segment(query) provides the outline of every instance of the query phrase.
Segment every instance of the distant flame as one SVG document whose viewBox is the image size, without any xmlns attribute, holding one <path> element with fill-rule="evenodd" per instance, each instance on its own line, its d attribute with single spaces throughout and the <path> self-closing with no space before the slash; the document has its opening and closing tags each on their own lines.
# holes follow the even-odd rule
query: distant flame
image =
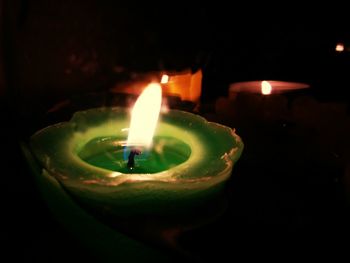
<svg viewBox="0 0 350 263">
<path fill-rule="evenodd" d="M 272 88 L 272 87 L 268 81 L 262 81 L 261 86 L 261 92 L 263 95 L 267 95 L 271 94 Z"/>
<path fill-rule="evenodd" d="M 150 83 L 144 90 L 138 98 L 132 110 L 131 117 L 131 121 L 127 143 L 128 146 L 139 146 L 150 147 L 152 143 L 153 136 L 157 125 L 159 114 L 161 106 L 162 93 L 161 86 L 155 83 Z"/>
<path fill-rule="evenodd" d="M 339 42 L 336 46 L 335 50 L 338 52 L 343 52 L 344 50 L 344 44 L 340 43 Z"/>
<path fill-rule="evenodd" d="M 164 75 L 163 74 L 160 82 L 161 84 L 165 84 L 168 83 L 169 79 L 169 76 L 165 74 Z"/>
</svg>

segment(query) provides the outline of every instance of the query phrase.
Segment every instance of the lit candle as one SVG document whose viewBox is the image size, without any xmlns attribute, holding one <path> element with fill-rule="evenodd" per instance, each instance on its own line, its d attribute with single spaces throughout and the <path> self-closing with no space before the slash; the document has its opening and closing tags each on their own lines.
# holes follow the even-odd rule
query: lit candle
<svg viewBox="0 0 350 263">
<path fill-rule="evenodd" d="M 239 159 L 244 144 L 233 130 L 219 124 L 208 122 L 200 116 L 181 111 L 171 110 L 161 116 L 161 120 L 157 122 L 160 106 L 159 84 L 151 84 L 143 93 L 135 104 L 130 125 L 129 112 L 123 108 L 99 108 L 76 112 L 70 121 L 45 128 L 32 136 L 30 146 L 35 156 L 39 161 L 44 172 L 59 181 L 66 191 L 78 201 L 94 209 L 108 210 L 110 214 L 120 217 L 141 214 L 177 214 L 215 196 L 229 177 L 234 163 Z M 141 153 L 132 155 L 135 159 L 131 170 L 128 164 L 130 160 L 130 150 L 136 147 Z M 154 130 L 155 135 L 152 141 Z"/>
<path fill-rule="evenodd" d="M 270 83 L 267 81 L 262 81 L 261 86 L 261 94 L 266 95 L 270 95 L 272 91 L 272 87 Z"/>
<path fill-rule="evenodd" d="M 238 93 L 251 93 L 267 95 L 272 94 L 278 94 L 293 91 L 309 88 L 310 87 L 308 84 L 299 82 L 280 81 L 272 80 L 264 80 L 260 81 L 246 81 L 242 82 L 232 83 L 229 88 L 229 98 L 235 98 Z"/>
<path fill-rule="evenodd" d="M 304 90 L 310 87 L 308 84 L 299 82 L 294 82 L 270 80 L 264 80 L 260 81 L 247 81 L 232 83 L 229 88 L 229 98 L 219 98 L 216 103 L 215 107 L 218 114 L 231 121 L 233 120 L 243 125 L 243 123 L 255 124 L 261 121 L 266 122 L 283 120 L 287 118 L 288 113 L 289 101 L 293 96 L 289 97 L 285 95 Z"/>
</svg>

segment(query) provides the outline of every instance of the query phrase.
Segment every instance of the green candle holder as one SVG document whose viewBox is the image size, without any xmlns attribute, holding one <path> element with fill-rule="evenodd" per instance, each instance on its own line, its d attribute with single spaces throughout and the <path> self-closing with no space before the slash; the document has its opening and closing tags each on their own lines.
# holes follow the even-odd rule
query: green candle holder
<svg viewBox="0 0 350 263">
<path fill-rule="evenodd" d="M 70 208 L 75 205 L 76 209 L 93 217 L 101 224 L 112 228 L 125 225 L 125 221 L 144 226 L 141 220 L 158 222 L 167 222 L 163 226 L 180 222 L 203 224 L 207 219 L 199 218 L 204 214 L 208 217 L 214 217 L 207 212 L 203 213 L 199 211 L 208 211 L 208 204 L 213 204 L 213 200 L 220 196 L 226 180 L 230 177 L 233 166 L 242 153 L 243 143 L 239 136 L 232 129 L 216 123 L 209 122 L 197 115 L 183 111 L 173 110 L 161 115 L 155 135 L 152 149 L 135 158 L 136 167 L 131 172 L 127 166 L 127 149 L 124 145 L 127 135 L 126 129 L 129 125 L 129 112 L 124 108 L 96 108 L 84 111 L 76 112 L 70 121 L 50 126 L 37 132 L 31 137 L 29 147 L 34 157 L 31 163 L 32 168 L 37 161 L 39 169 L 34 169 L 40 186 L 46 194 L 46 199 L 50 195 L 47 185 L 49 184 L 61 201 L 55 203 L 67 203 Z M 60 213 L 66 213 L 61 209 Z M 72 216 L 72 210 L 68 216 Z"/>
</svg>

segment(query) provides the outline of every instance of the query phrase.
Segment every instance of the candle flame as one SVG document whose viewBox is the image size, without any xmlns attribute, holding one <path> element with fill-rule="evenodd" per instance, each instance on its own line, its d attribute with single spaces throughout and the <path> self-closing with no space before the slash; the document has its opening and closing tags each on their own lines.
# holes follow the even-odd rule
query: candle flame
<svg viewBox="0 0 350 263">
<path fill-rule="evenodd" d="M 144 90 L 138 98 L 132 110 L 131 117 L 131 121 L 127 143 L 128 146 L 139 146 L 150 147 L 152 143 L 153 136 L 157 125 L 159 114 L 161 106 L 162 93 L 161 86 L 156 83 L 150 83 Z"/>
<path fill-rule="evenodd" d="M 261 92 L 263 95 L 267 95 L 271 94 L 272 90 L 272 87 L 268 81 L 262 81 L 261 84 Z"/>
<path fill-rule="evenodd" d="M 344 50 L 344 44 L 342 43 L 338 43 L 335 48 L 336 51 L 339 52 L 343 52 Z"/>
<path fill-rule="evenodd" d="M 169 79 L 169 76 L 165 74 L 164 75 L 163 74 L 160 82 L 161 84 L 165 84 L 168 83 Z"/>
</svg>

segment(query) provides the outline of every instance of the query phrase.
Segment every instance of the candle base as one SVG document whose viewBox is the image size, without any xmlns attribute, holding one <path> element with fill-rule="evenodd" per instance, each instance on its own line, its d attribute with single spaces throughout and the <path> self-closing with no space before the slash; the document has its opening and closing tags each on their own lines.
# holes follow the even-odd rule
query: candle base
<svg viewBox="0 0 350 263">
<path fill-rule="evenodd" d="M 171 111 L 163 115 L 157 129 L 154 145 L 147 159 L 143 164 L 139 161 L 132 174 L 127 167 L 127 154 L 124 159 L 120 141 L 124 143 L 127 135 L 123 130 L 128 126 L 128 112 L 123 108 L 97 108 L 76 113 L 70 121 L 51 126 L 39 131 L 32 136 L 30 143 L 31 149 L 45 171 L 59 181 L 66 192 L 83 205 L 89 206 L 102 212 L 107 210 L 112 216 L 127 217 L 146 215 L 160 215 L 168 217 L 181 214 L 185 216 L 196 208 L 202 206 L 215 197 L 221 192 L 226 180 L 230 177 L 233 166 L 240 156 L 243 149 L 242 140 L 230 128 L 219 124 L 208 122 L 202 117 L 187 112 L 177 111 Z"/>
<path fill-rule="evenodd" d="M 171 257 L 164 252 L 147 245 L 111 228 L 80 207 L 62 187 L 60 183 L 53 177 L 41 169 L 25 143 L 21 143 L 22 152 L 33 175 L 43 198 L 57 221 L 65 227 L 69 233 L 85 246 L 96 258 L 99 262 L 124 262 L 128 261 L 133 262 L 144 262 L 145 259 L 149 259 L 149 262 L 171 262 Z"/>
<path fill-rule="evenodd" d="M 212 123 L 199 116 L 186 112 L 172 110 L 163 115 L 157 129 L 154 147 L 155 153 L 148 155 L 154 158 L 154 171 L 151 160 L 147 159 L 147 170 L 142 173 L 125 173 L 120 167 L 127 169 L 127 154 L 124 162 L 119 142 L 126 140 L 125 127 L 128 127 L 128 111 L 123 108 L 98 108 L 76 113 L 70 121 L 51 126 L 37 132 L 30 138 L 30 149 L 38 162 L 39 168 L 35 175 L 49 203 L 57 197 L 56 204 L 63 219 L 68 217 L 67 225 L 79 228 L 86 227 L 85 231 L 79 231 L 85 235 L 93 226 L 81 225 L 76 218 L 69 222 L 70 216 L 80 212 L 92 218 L 95 223 L 109 229 L 112 233 L 121 231 L 126 236 L 130 235 L 141 240 L 148 239 L 160 246 L 164 245 L 169 248 L 175 243 L 174 234 L 185 230 L 180 227 L 193 228 L 201 226 L 219 214 L 222 207 L 223 190 L 230 175 L 234 164 L 239 158 L 243 149 L 243 143 L 239 136 L 230 128 L 216 123 Z M 110 164 L 115 165 L 115 160 L 123 160 L 114 169 Z M 53 181 L 56 188 L 48 187 Z M 152 235 L 146 234 L 150 226 Z M 63 208 L 67 201 L 70 208 Z M 166 159 L 164 168 L 161 158 Z M 116 150 L 120 157 L 115 158 Z"/>
<path fill-rule="evenodd" d="M 46 171 L 41 169 L 25 143 L 21 143 L 21 148 L 30 169 L 43 198 L 54 216 L 73 236 L 95 256 L 97 260 L 105 262 L 126 261 L 134 262 L 138 261 L 147 262 L 172 262 L 176 259 L 181 260 L 195 260 L 196 256 L 185 250 L 180 244 L 179 239 L 185 234 L 193 229 L 197 229 L 216 220 L 224 213 L 227 207 L 226 197 L 221 190 L 217 198 L 211 198 L 209 202 L 203 203 L 194 209 L 193 205 L 179 214 L 172 214 L 171 218 L 163 214 L 155 215 L 153 210 L 150 214 L 136 215 L 132 217 L 122 217 L 116 214 L 112 216 L 106 207 L 95 207 L 90 204 L 82 204 L 65 191 L 61 183 Z"/>
</svg>

